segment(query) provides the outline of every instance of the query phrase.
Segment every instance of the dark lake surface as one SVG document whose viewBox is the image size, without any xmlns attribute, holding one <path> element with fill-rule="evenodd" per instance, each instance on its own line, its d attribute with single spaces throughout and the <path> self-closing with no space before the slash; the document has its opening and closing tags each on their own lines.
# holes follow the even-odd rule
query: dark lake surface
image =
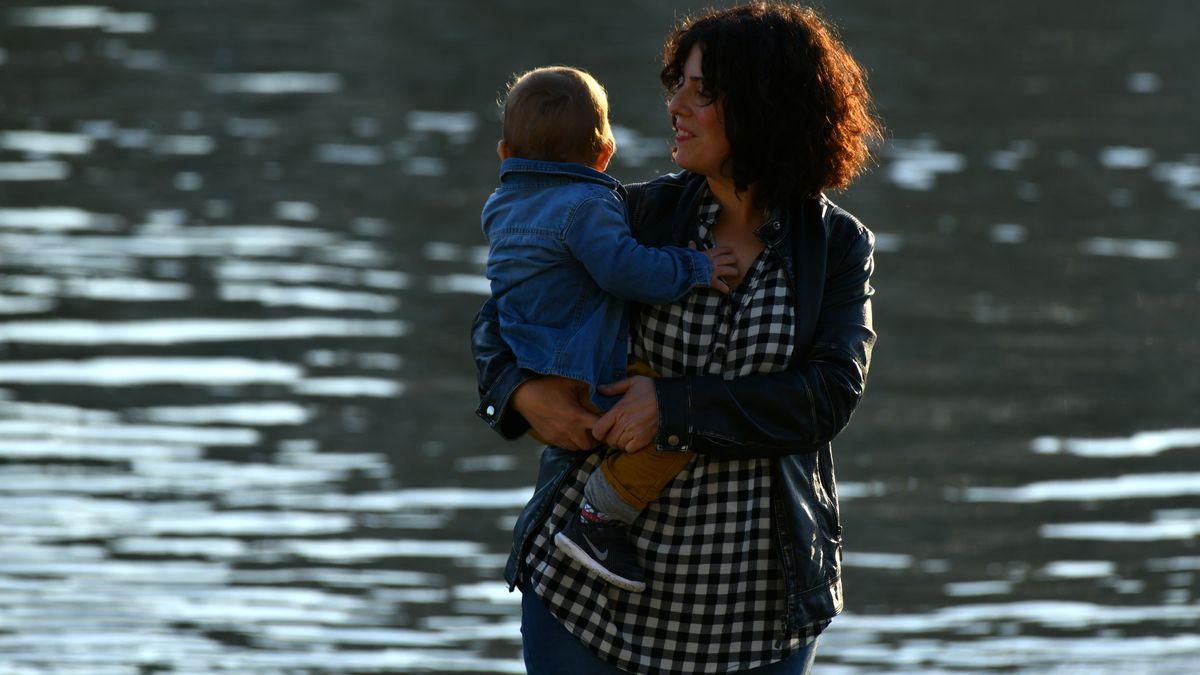
<svg viewBox="0 0 1200 675">
<path fill-rule="evenodd" d="M 205 0 L 67 4 L 6 0 L 0 7 L 0 672 L 22 674 L 520 672 L 519 599 L 500 580 L 512 520 L 532 490 L 538 449 L 532 441 L 504 443 L 472 415 L 477 396 L 466 331 L 486 292 L 478 210 L 496 182 L 497 95 L 512 73 L 555 62 L 587 67 L 608 87 L 620 147 L 610 173 L 631 182 L 670 171 L 669 129 L 656 79 L 659 43 L 675 17 L 695 5 L 629 0 L 615 3 Z M 825 8 L 866 68 L 890 135 L 872 172 L 835 199 L 878 233 L 876 326 L 880 335 L 866 400 L 836 444 L 846 533 L 846 611 L 824 635 L 816 672 L 828 675 L 883 673 L 1200 673 L 1200 68 L 1200 4 L 1181 1 L 956 3 L 829 0 Z"/>
</svg>

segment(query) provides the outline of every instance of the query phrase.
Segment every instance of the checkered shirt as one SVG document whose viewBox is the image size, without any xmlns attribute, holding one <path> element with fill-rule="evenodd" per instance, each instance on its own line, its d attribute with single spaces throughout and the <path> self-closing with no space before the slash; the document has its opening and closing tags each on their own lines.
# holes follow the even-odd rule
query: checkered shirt
<svg viewBox="0 0 1200 675">
<path fill-rule="evenodd" d="M 552 537 L 577 513 L 586 480 L 599 467 L 600 455 L 595 453 L 565 484 L 542 528 L 536 535 L 526 562 L 527 588 L 537 594 L 566 628 L 601 658 L 628 672 L 669 675 L 734 672 L 778 662 L 815 639 L 829 622 L 824 621 L 787 636 L 783 630 L 786 592 L 771 525 L 771 461 L 766 459 L 716 460 L 698 454 L 629 528 L 630 537 L 648 574 L 648 588 L 642 593 L 624 592 L 588 573 L 557 550 Z M 672 304 L 644 307 L 633 338 L 633 353 L 665 376 L 721 373 L 725 378 L 783 370 L 791 357 L 794 307 L 780 260 L 767 249 L 753 262 L 739 287 L 728 296 L 703 288 Z M 707 193 L 698 212 L 698 246 L 703 249 L 714 246 L 709 232 L 720 208 Z"/>
</svg>

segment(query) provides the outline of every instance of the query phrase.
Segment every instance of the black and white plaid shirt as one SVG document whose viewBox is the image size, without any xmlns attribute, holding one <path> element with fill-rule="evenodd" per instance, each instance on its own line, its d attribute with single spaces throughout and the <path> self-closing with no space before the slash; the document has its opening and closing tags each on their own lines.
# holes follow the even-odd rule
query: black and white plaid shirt
<svg viewBox="0 0 1200 675">
<path fill-rule="evenodd" d="M 599 466 L 597 453 L 566 483 L 541 531 L 536 535 L 527 562 L 529 588 L 539 596 L 566 628 L 600 657 L 629 672 L 678 675 L 738 671 L 777 662 L 816 638 L 829 622 L 821 622 L 789 636 L 782 632 L 786 593 L 771 526 L 771 464 L 768 459 L 717 460 L 698 455 L 628 529 L 650 580 L 645 593 L 626 593 L 598 579 L 558 552 L 552 538 L 577 511 L 588 476 Z M 708 289 L 697 290 L 676 303 L 643 308 L 633 336 L 633 353 L 665 376 L 721 373 L 726 378 L 784 370 L 792 353 L 794 307 L 780 260 L 766 249 L 750 267 L 739 287 L 727 297 Z M 698 212 L 699 248 L 713 246 L 709 232 L 720 207 L 707 193 Z"/>
</svg>

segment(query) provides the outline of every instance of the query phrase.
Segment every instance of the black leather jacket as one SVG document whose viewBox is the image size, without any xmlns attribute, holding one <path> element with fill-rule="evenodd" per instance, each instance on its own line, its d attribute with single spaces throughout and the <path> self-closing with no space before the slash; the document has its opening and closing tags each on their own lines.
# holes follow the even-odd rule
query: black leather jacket
<svg viewBox="0 0 1200 675">
<path fill-rule="evenodd" d="M 788 612 L 783 625 L 787 631 L 838 615 L 843 606 L 840 576 L 842 534 L 830 441 L 846 425 L 863 394 L 874 340 L 871 309 L 874 236 L 859 221 L 822 196 L 776 212 L 757 234 L 769 250 L 782 258 L 796 306 L 796 346 L 788 370 L 727 380 L 715 375 L 654 379 L 659 409 L 658 446 L 662 449 L 695 451 L 719 458 L 773 458 L 772 505 L 778 552 L 786 580 Z M 646 246 L 683 245 L 696 238 L 696 204 L 705 182 L 704 177 L 686 171 L 627 187 L 630 223 L 634 236 Z M 507 405 L 515 388 L 535 374 L 519 369 L 501 337 L 490 300 L 478 314 L 473 329 L 473 350 L 478 371 L 481 402 L 476 413 L 505 438 L 516 438 L 527 430 L 528 423 Z M 548 447 L 543 453 L 536 491 L 515 525 L 513 550 L 505 574 L 511 587 L 519 584 L 523 561 L 532 538 L 545 519 L 560 485 L 584 460 L 587 455 Z"/>
</svg>

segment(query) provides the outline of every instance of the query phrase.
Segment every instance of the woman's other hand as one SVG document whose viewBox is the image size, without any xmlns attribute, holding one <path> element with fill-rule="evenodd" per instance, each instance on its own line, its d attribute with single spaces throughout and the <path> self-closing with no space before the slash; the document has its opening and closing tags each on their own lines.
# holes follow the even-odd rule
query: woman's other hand
<svg viewBox="0 0 1200 675">
<path fill-rule="evenodd" d="M 592 432 L 596 438 L 604 442 L 610 447 L 633 452 L 652 444 L 658 432 L 658 406 L 653 380 L 644 376 L 634 376 L 599 388 L 600 393 L 607 395 L 622 395 L 621 399 L 606 413 L 595 422 Z"/>
<path fill-rule="evenodd" d="M 590 433 L 598 417 L 585 408 L 580 401 L 580 387 L 586 397 L 586 385 L 571 379 L 555 376 L 544 376 L 531 379 L 520 385 L 512 395 L 512 407 L 525 418 L 535 432 L 547 443 L 566 450 L 589 450 L 600 444 Z"/>
</svg>

